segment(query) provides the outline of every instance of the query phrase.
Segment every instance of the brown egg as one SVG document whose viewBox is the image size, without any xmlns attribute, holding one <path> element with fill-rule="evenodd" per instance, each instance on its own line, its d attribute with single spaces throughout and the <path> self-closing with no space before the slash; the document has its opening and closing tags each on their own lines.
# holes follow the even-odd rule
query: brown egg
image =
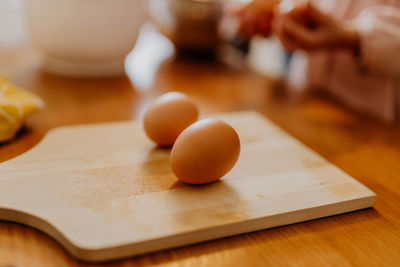
<svg viewBox="0 0 400 267">
<path fill-rule="evenodd" d="M 149 107 L 145 113 L 143 120 L 144 129 L 148 137 L 161 146 L 169 146 L 173 145 L 176 139 L 183 130 L 197 120 L 199 114 L 198 109 L 194 102 L 184 94 L 176 92 L 171 92 L 162 95 Z"/>
<path fill-rule="evenodd" d="M 171 151 L 170 162 L 172 170 L 179 179 L 190 184 L 203 184 L 212 182 L 218 180 L 233 168 L 240 154 L 240 141 L 237 133 L 230 125 L 220 120 L 214 119 L 204 119 L 193 124 L 184 130 L 177 139 Z"/>
</svg>

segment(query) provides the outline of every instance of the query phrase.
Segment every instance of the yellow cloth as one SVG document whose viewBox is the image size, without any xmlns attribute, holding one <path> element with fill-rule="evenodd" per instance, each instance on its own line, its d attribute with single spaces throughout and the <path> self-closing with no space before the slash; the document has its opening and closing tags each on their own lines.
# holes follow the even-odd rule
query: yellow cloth
<svg viewBox="0 0 400 267">
<path fill-rule="evenodd" d="M 0 75 L 0 142 L 8 141 L 13 138 L 22 125 L 24 121 L 27 116 L 33 113 L 43 106 L 43 101 L 37 96 L 27 91 L 21 89 L 14 85 L 10 82 L 4 77 Z"/>
</svg>

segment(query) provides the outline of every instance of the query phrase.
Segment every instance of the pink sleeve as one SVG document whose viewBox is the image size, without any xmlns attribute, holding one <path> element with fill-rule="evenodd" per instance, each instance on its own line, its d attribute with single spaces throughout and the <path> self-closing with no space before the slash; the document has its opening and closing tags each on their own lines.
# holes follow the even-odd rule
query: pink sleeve
<svg viewBox="0 0 400 267">
<path fill-rule="evenodd" d="M 360 56 L 362 66 L 368 70 L 382 72 L 396 76 L 400 76 L 400 8 L 395 7 L 388 5 L 381 5 L 377 6 L 372 6 L 362 11 L 355 21 L 360 37 Z"/>
</svg>

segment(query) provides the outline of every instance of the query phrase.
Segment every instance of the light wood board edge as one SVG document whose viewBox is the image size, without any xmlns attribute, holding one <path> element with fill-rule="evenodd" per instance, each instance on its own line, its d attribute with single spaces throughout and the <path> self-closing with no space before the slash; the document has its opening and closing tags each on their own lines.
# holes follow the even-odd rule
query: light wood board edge
<svg viewBox="0 0 400 267">
<path fill-rule="evenodd" d="M 34 215 L 10 209 L 0 208 L 0 220 L 5 220 L 19 223 L 27 225 L 39 230 L 49 235 L 62 245 L 73 256 L 79 260 L 89 262 L 101 262 L 114 260 L 128 257 L 141 255 L 150 252 L 154 252 L 170 248 L 174 248 L 216 239 L 247 233 L 290 224 L 312 220 L 320 218 L 372 207 L 376 200 L 376 196 L 373 192 L 368 196 L 362 198 L 329 204 L 330 205 L 317 206 L 306 209 L 293 211 L 274 215 L 251 219 L 246 221 L 233 223 L 219 226 L 208 229 L 203 229 L 161 238 L 144 241 L 132 244 L 127 244 L 101 249 L 90 249 L 76 246 L 71 242 L 59 231 L 54 226 L 42 219 Z"/>
</svg>

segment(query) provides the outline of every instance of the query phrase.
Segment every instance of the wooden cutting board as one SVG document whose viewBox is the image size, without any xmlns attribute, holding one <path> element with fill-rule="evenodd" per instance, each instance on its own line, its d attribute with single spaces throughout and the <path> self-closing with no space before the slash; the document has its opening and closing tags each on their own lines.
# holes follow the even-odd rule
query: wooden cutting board
<svg viewBox="0 0 400 267">
<path fill-rule="evenodd" d="M 103 261 L 259 230 L 371 207 L 377 196 L 364 186 L 316 154 L 260 115 L 252 112 L 223 114 L 215 116 L 228 122 L 238 131 L 242 144 L 241 155 L 234 169 L 218 182 L 202 186 L 192 186 L 179 182 L 171 172 L 169 164 L 169 150 L 156 148 L 146 137 L 139 122 L 123 122 L 64 127 L 50 131 L 38 145 L 23 155 L 0 164 L 0 219 L 23 223 L 39 229 L 53 237 L 77 258 L 88 261 Z"/>
</svg>

